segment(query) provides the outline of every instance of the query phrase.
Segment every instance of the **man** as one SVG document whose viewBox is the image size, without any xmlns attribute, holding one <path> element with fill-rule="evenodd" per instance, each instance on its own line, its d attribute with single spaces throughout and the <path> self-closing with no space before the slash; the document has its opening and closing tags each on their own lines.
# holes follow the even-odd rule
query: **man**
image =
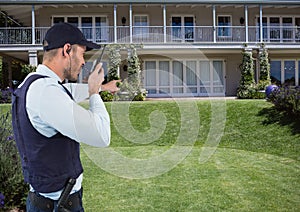
<svg viewBox="0 0 300 212">
<path fill-rule="evenodd" d="M 12 108 L 14 133 L 21 159 L 24 178 L 30 185 L 30 191 L 27 198 L 26 206 L 28 212 L 35 211 L 84 211 L 82 204 L 82 185 L 83 171 L 80 159 L 79 146 L 80 142 L 99 147 L 107 147 L 110 143 L 110 119 L 99 93 L 101 89 L 116 93 L 118 89 L 115 81 L 102 85 L 104 78 L 104 72 L 102 68 L 102 64 L 98 64 L 90 75 L 87 84 L 62 84 L 66 80 L 76 81 L 84 63 L 84 53 L 92 49 L 100 48 L 100 46 L 87 40 L 79 29 L 70 24 L 60 23 L 53 26 L 47 31 L 43 44 L 44 52 L 43 63 L 37 67 L 37 71 L 29 75 L 14 93 L 14 99 Z M 67 204 L 56 206 L 61 200 L 61 195 L 68 182 L 72 182 L 71 191 L 67 195 Z M 89 109 L 87 110 L 78 105 L 75 101 L 81 101 L 89 96 Z"/>
</svg>

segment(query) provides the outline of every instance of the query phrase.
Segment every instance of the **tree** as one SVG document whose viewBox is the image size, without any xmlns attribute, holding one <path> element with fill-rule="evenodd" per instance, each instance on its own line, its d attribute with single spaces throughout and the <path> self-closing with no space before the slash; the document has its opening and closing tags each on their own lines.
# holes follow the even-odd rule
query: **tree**
<svg viewBox="0 0 300 212">
<path fill-rule="evenodd" d="M 264 48 L 264 45 L 262 45 L 262 49 L 260 49 L 259 55 L 260 73 L 258 85 L 257 84 L 258 90 L 265 90 L 266 87 L 271 84 L 270 73 L 270 65 L 268 56 L 268 52 L 267 49 Z"/>
<path fill-rule="evenodd" d="M 246 98 L 252 98 L 255 92 L 256 92 L 254 76 L 254 66 L 253 61 L 252 52 L 248 50 L 243 50 L 242 54 L 243 58 L 242 63 L 240 66 L 241 73 L 241 77 L 240 84 L 238 89 L 237 96 L 239 98 L 245 99 Z"/>
<path fill-rule="evenodd" d="M 144 100 L 146 93 L 145 89 L 142 89 L 142 85 L 140 75 L 141 70 L 140 65 L 140 61 L 136 51 L 136 45 L 130 45 L 122 44 L 124 45 L 116 44 L 109 44 L 108 47 L 108 58 L 109 56 L 108 73 L 106 79 L 106 83 L 113 80 L 120 79 L 119 74 L 119 67 L 121 63 L 121 57 L 120 50 L 124 49 L 128 50 L 128 57 L 127 61 L 128 65 L 127 72 L 128 70 L 128 78 L 123 80 L 120 86 L 120 93 L 122 94 L 117 96 L 121 99 L 132 100 Z M 104 101 L 111 101 L 114 99 L 112 94 L 106 91 L 100 93 Z M 122 95 L 125 93 L 127 95 Z"/>
<path fill-rule="evenodd" d="M 137 53 L 136 49 L 134 45 L 130 45 L 129 49 L 128 60 L 127 58 L 128 67 L 127 72 L 128 70 L 128 78 L 124 80 L 121 87 L 121 91 L 126 92 L 127 92 L 127 97 L 129 100 L 138 101 L 142 101 L 145 99 L 146 95 L 146 90 L 142 88 L 141 78 L 140 73 L 141 73 L 140 60 L 137 54 Z"/>
</svg>

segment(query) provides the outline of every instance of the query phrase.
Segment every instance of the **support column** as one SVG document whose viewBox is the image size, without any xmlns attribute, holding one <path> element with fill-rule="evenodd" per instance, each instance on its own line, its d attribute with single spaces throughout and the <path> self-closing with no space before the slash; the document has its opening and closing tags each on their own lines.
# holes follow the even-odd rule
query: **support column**
<svg viewBox="0 0 300 212">
<path fill-rule="evenodd" d="M 114 43 L 117 43 L 117 6 L 118 5 L 114 4 Z"/>
<path fill-rule="evenodd" d="M 35 50 L 30 50 L 29 52 L 28 50 L 29 58 L 29 64 L 33 66 L 37 66 L 38 64 L 37 51 Z"/>
<path fill-rule="evenodd" d="M 130 4 L 129 9 L 129 15 L 130 29 L 130 43 L 132 43 L 133 30 L 132 27 L 132 4 Z"/>
<path fill-rule="evenodd" d="M 263 25 L 262 20 L 263 16 L 262 18 L 263 15 L 262 12 L 262 5 L 260 5 L 260 42 L 263 43 Z"/>
<path fill-rule="evenodd" d="M 33 4 L 32 6 L 32 13 L 31 11 L 32 19 L 32 44 L 35 44 L 35 8 Z"/>
<path fill-rule="evenodd" d="M 164 42 L 165 44 L 167 40 L 167 36 L 166 21 L 166 6 L 164 3 L 163 8 L 163 31 L 164 37 L 163 35 Z"/>
<path fill-rule="evenodd" d="M 246 43 L 250 42 L 249 41 L 249 35 L 248 20 L 248 7 L 249 6 L 245 5 L 245 33 Z"/>
<path fill-rule="evenodd" d="M 217 34 L 216 23 L 216 11 L 215 6 L 214 4 L 212 8 L 213 10 L 213 42 L 216 43 L 216 39 L 217 35 L 216 32 Z"/>
<path fill-rule="evenodd" d="M 12 59 L 10 57 L 4 56 L 3 58 L 2 56 L 2 75 L 3 85 L 1 85 L 5 88 L 8 87 L 12 88 L 13 87 L 13 83 L 12 78 L 13 78 L 12 73 Z M 4 65 L 5 67 L 4 69 L 3 67 Z"/>
</svg>

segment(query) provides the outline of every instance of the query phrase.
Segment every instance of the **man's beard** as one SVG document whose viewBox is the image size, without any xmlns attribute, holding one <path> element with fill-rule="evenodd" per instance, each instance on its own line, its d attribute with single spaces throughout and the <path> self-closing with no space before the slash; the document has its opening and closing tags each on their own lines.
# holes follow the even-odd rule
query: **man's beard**
<svg viewBox="0 0 300 212">
<path fill-rule="evenodd" d="M 72 71 L 70 68 L 69 70 L 65 69 L 64 73 L 65 79 L 67 79 L 69 81 L 76 82 L 78 80 L 79 74 L 75 75 L 72 75 Z"/>
</svg>

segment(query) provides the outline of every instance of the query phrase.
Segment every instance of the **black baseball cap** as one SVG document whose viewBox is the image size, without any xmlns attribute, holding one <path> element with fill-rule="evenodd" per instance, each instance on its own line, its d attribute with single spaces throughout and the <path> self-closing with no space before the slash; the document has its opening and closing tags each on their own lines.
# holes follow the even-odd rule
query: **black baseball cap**
<svg viewBox="0 0 300 212">
<path fill-rule="evenodd" d="M 94 49 L 99 49 L 101 46 L 86 39 L 81 31 L 75 26 L 71 24 L 62 22 L 54 25 L 47 31 L 43 42 L 43 47 L 44 51 L 48 51 L 49 50 L 63 47 L 66 43 L 68 43 L 72 45 L 75 44 L 86 46 L 86 51 L 88 51 Z"/>
</svg>

